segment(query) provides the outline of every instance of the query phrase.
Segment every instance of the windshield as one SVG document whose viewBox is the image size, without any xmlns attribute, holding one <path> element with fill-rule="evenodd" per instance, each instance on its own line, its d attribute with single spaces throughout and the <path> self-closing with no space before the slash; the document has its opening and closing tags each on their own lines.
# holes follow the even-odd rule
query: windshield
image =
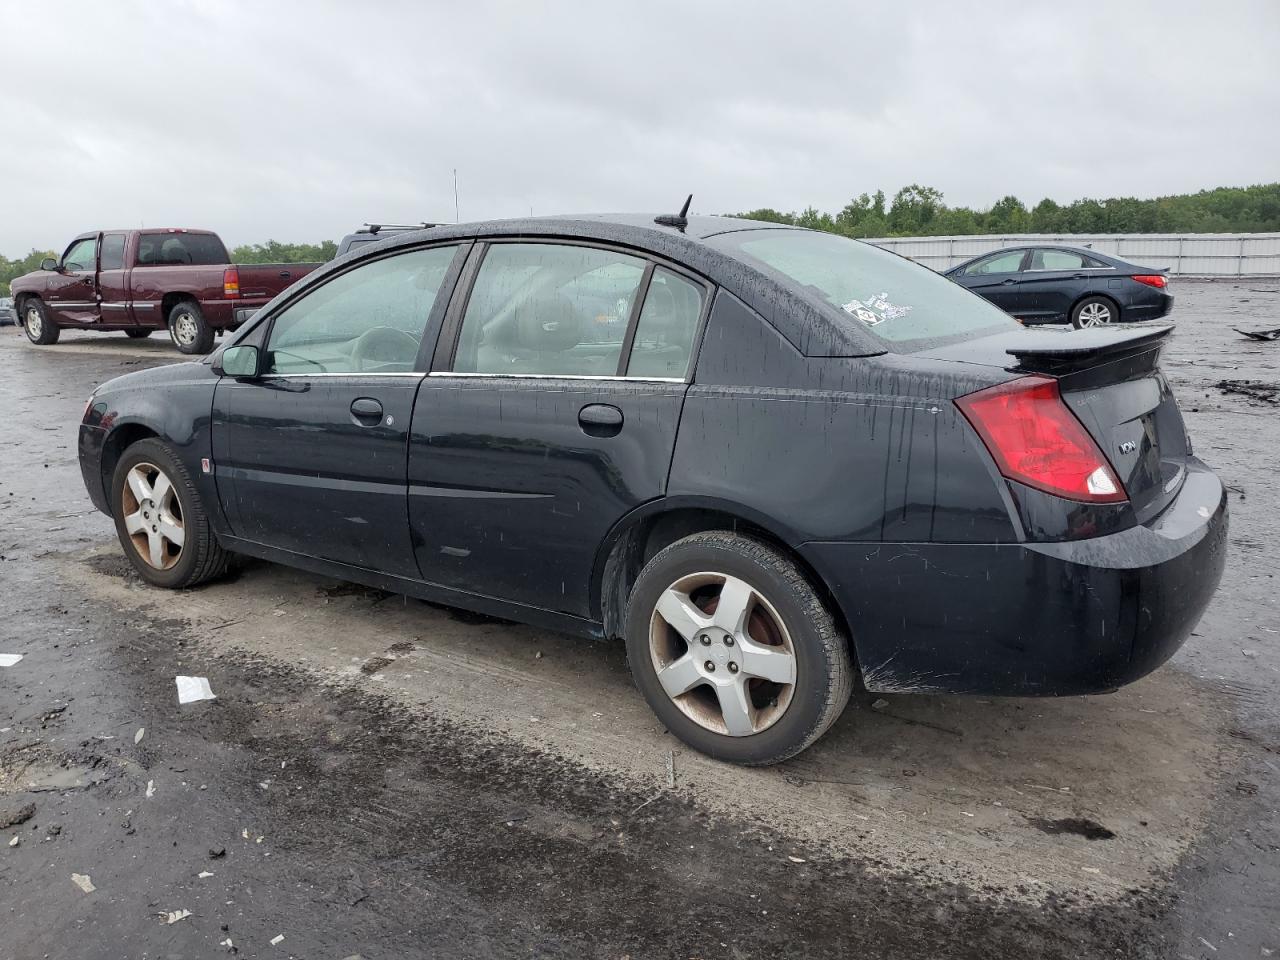
<svg viewBox="0 0 1280 960">
<path fill-rule="evenodd" d="M 711 239 L 712 244 L 730 252 L 768 274 L 778 275 L 843 312 L 848 321 L 882 340 L 897 344 L 904 341 L 935 340 L 1018 325 L 1009 315 L 932 270 L 871 245 L 836 235 L 809 231 L 772 229 L 725 234 Z"/>
</svg>

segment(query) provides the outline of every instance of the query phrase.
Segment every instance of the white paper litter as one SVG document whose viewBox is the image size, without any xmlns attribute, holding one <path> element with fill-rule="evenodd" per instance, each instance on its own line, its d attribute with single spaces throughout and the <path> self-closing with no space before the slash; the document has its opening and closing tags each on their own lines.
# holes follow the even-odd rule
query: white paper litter
<svg viewBox="0 0 1280 960">
<path fill-rule="evenodd" d="M 176 923 L 193 915 L 188 909 L 180 909 L 180 910 L 169 912 L 165 915 L 165 923 L 169 925 Z"/>
<path fill-rule="evenodd" d="M 209 878 L 214 876 L 213 872 L 205 871 L 201 871 L 197 876 L 201 879 Z"/>
<path fill-rule="evenodd" d="M 85 894 L 94 892 L 96 888 L 88 875 L 74 874 L 71 875 L 71 879 Z"/>
<path fill-rule="evenodd" d="M 183 704 L 205 700 L 217 699 L 215 695 L 211 690 L 208 679 L 204 677 L 197 677 L 177 676 L 175 679 L 178 693 L 179 703 Z"/>
<path fill-rule="evenodd" d="M 10 667 L 15 665 L 22 660 L 24 655 L 18 654 L 0 654 L 0 667 Z"/>
<path fill-rule="evenodd" d="M 145 728 L 139 728 L 134 736 L 134 742 L 136 746 L 142 740 L 145 733 Z"/>
<path fill-rule="evenodd" d="M 233 944 L 232 939 L 228 937 L 218 945 L 230 948 L 234 945 Z"/>
<path fill-rule="evenodd" d="M 145 796 L 149 798 L 153 797 L 155 793 L 155 786 L 153 780 L 149 780 L 147 784 Z"/>
<path fill-rule="evenodd" d="M 13 847 L 18 846 L 20 840 L 19 836 L 15 835 L 9 840 L 8 846 Z"/>
<path fill-rule="evenodd" d="M 270 944 L 274 946 L 279 944 L 285 939 L 283 935 L 278 935 L 270 940 Z"/>
</svg>

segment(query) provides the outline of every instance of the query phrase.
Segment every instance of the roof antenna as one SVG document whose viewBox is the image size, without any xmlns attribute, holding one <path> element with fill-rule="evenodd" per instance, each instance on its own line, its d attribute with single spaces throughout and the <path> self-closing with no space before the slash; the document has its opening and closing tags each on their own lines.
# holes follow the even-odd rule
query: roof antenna
<svg viewBox="0 0 1280 960">
<path fill-rule="evenodd" d="M 660 215 L 654 218 L 654 222 L 666 226 L 672 226 L 682 231 L 688 226 L 688 220 L 687 215 L 692 199 L 692 193 L 687 198 L 679 213 L 674 215 L 668 214 Z"/>
</svg>

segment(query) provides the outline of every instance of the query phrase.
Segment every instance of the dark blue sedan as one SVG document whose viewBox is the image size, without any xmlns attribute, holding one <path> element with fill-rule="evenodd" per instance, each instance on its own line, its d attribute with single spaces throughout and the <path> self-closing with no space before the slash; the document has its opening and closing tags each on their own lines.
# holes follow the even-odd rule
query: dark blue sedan
<svg viewBox="0 0 1280 960">
<path fill-rule="evenodd" d="M 1076 329 L 1112 323 L 1142 321 L 1163 317 L 1171 311 L 1173 302 L 1167 275 L 1161 269 L 1139 266 L 1092 250 L 1063 246 L 1022 246 L 1004 248 L 967 261 L 945 272 L 946 276 L 988 300 L 1027 324 L 1070 322 Z"/>
</svg>

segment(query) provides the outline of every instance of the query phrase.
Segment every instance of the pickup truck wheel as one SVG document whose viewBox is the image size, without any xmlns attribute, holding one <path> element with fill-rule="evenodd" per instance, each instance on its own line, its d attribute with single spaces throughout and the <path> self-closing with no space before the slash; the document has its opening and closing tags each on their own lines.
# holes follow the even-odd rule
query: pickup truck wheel
<svg viewBox="0 0 1280 960">
<path fill-rule="evenodd" d="M 131 339 L 141 339 L 149 337 L 154 330 L 147 328 L 145 329 L 133 329 L 125 331 L 127 337 Z"/>
<path fill-rule="evenodd" d="M 171 339 L 180 352 L 190 355 L 204 355 L 210 352 L 214 345 L 214 332 L 205 320 L 199 305 L 192 301 L 180 301 L 169 312 L 168 323 Z"/>
<path fill-rule="evenodd" d="M 629 597 L 624 630 L 628 659 L 635 682 L 660 721 L 686 744 L 715 758 L 748 765 L 774 764 L 800 753 L 825 732 L 840 715 L 848 701 L 854 677 L 848 642 L 815 589 L 792 561 L 761 541 L 729 532 L 709 531 L 687 537 L 661 550 L 643 568 Z"/>
<path fill-rule="evenodd" d="M 180 459 L 163 442 L 150 437 L 129 446 L 119 460 L 113 476 L 111 505 L 117 532 L 126 556 L 142 578 L 153 585 L 174 589 L 194 586 L 222 574 L 227 569 L 230 555 L 219 544 L 211 528 L 200 495 Z"/>
<path fill-rule="evenodd" d="M 47 345 L 56 343 L 60 334 L 60 329 L 48 316 L 47 307 L 38 299 L 29 299 L 23 308 L 24 329 L 29 340 L 34 344 Z"/>
</svg>

